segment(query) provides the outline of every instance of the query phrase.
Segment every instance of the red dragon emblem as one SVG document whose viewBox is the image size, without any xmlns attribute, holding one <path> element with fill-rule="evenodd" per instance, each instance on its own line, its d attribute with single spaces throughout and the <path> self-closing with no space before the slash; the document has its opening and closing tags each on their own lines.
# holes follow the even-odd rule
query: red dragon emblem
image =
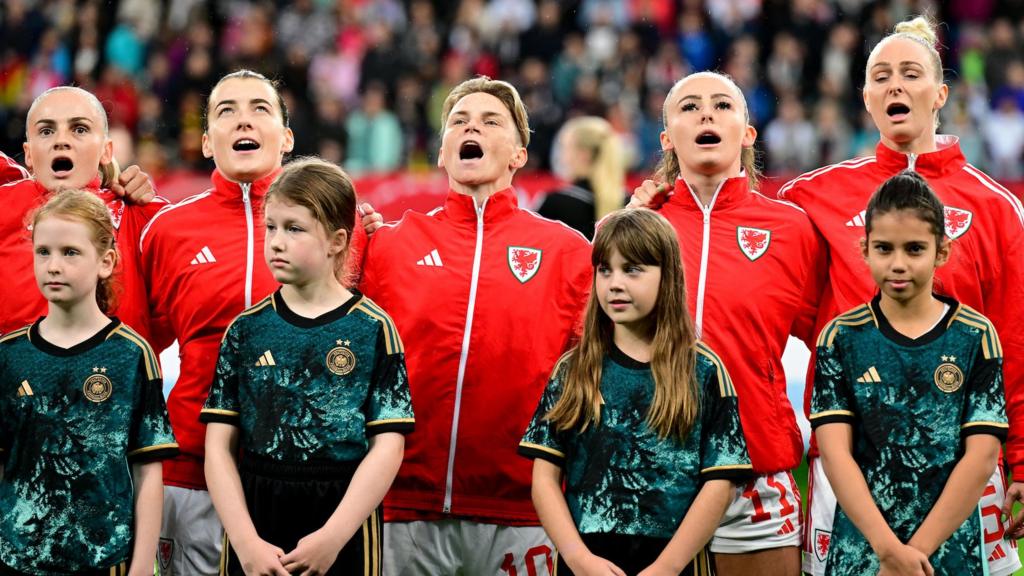
<svg viewBox="0 0 1024 576">
<path fill-rule="evenodd" d="M 521 283 L 525 283 L 534 276 L 539 269 L 542 257 L 542 251 L 538 249 L 521 247 L 510 246 L 508 249 L 508 262 L 510 269 L 513 274 Z"/>
<path fill-rule="evenodd" d="M 945 209 L 945 226 L 947 236 L 951 239 L 955 239 L 963 235 L 969 229 L 974 215 L 969 211 L 957 208 L 947 206 Z"/>
<path fill-rule="evenodd" d="M 814 545 L 815 553 L 819 560 L 822 561 L 827 557 L 831 538 L 831 532 L 820 530 L 815 530 L 815 538 Z"/>
<path fill-rule="evenodd" d="M 752 261 L 756 260 L 766 252 L 770 243 L 771 235 L 771 231 L 746 227 L 737 227 L 737 241 L 742 252 Z"/>
</svg>

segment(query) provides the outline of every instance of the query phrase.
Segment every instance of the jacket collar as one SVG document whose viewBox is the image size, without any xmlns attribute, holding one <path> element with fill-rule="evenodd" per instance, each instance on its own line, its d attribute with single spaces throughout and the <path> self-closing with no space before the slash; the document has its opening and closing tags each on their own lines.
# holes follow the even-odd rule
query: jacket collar
<svg viewBox="0 0 1024 576">
<path fill-rule="evenodd" d="M 749 197 L 750 193 L 747 175 L 741 172 L 739 176 L 727 178 L 721 182 L 710 203 L 709 208 L 714 209 L 724 209 L 736 204 Z M 703 208 L 696 194 L 681 177 L 676 180 L 674 192 L 667 202 L 687 209 L 699 210 Z"/>
<path fill-rule="evenodd" d="M 518 208 L 518 200 L 513 188 L 508 188 L 490 195 L 483 203 L 483 221 L 487 223 L 501 220 L 513 214 Z M 475 223 L 477 218 L 477 211 L 476 202 L 472 196 L 449 190 L 444 206 L 445 211 L 454 221 Z"/>
<path fill-rule="evenodd" d="M 108 198 L 115 198 L 114 194 L 104 189 L 101 190 L 101 180 L 98 175 L 85 185 L 84 189 L 95 192 L 105 201 L 109 201 Z M 32 181 L 40 196 L 46 198 L 51 194 L 37 179 L 33 178 Z"/>
<path fill-rule="evenodd" d="M 967 162 L 959 146 L 959 141 L 956 136 L 946 135 L 936 135 L 937 151 L 920 154 L 909 154 L 896 151 L 879 142 L 876 148 L 876 162 L 887 173 L 896 173 L 909 167 L 927 179 L 934 178 L 939 178 L 961 170 Z"/>
<path fill-rule="evenodd" d="M 269 174 L 250 183 L 238 183 L 228 179 L 216 168 L 210 177 L 213 184 L 213 194 L 220 199 L 229 203 L 241 203 L 243 199 L 243 185 L 249 186 L 249 200 L 261 202 L 271 184 L 283 169 L 279 168 Z"/>
</svg>

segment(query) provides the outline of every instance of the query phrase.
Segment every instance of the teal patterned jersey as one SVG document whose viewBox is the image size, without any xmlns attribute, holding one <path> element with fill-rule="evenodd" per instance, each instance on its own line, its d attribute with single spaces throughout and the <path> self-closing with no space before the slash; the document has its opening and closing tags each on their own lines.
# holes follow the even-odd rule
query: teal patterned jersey
<svg viewBox="0 0 1024 576">
<path fill-rule="evenodd" d="M 174 456 L 178 452 L 164 403 L 159 367 L 152 349 L 139 335 L 114 319 L 101 332 L 71 348 L 59 348 L 40 337 L 38 323 L 9 333 L 0 340 L 0 459 L 5 469 L 0 485 L 0 563 L 26 574 L 46 575 L 106 568 L 126 560 L 130 556 L 134 529 L 134 491 L 130 464 Z"/>
<path fill-rule="evenodd" d="M 1002 378 L 1002 352 L 998 336 L 989 321 L 971 308 L 937 295 L 950 309 L 931 331 L 913 340 L 895 331 L 880 311 L 879 297 L 834 319 L 819 335 L 810 421 L 813 428 L 836 422 L 853 426 L 853 455 L 886 522 L 903 543 L 908 541 L 935 504 L 965 448 L 964 438 L 973 434 L 989 434 L 1004 440 L 1008 429 Z M 981 515 L 975 511 L 929 559 L 937 574 L 982 574 L 987 572 Z M 839 506 L 836 512 L 826 568 L 826 575 L 859 575 L 878 572 L 879 562 L 867 541 Z"/>
<path fill-rule="evenodd" d="M 649 364 L 637 362 L 613 346 L 602 365 L 600 390 L 603 399 L 599 424 L 582 431 L 558 431 L 545 417 L 561 395 L 567 362 L 564 358 L 555 369 L 519 448 L 520 455 L 549 461 L 562 468 L 565 475 L 565 499 L 580 534 L 602 533 L 670 538 L 681 523 L 704 481 L 719 478 L 740 480 L 753 474 L 739 419 L 735 390 L 720 359 L 704 343 L 697 343 L 695 374 L 702 395 L 698 418 L 686 439 L 660 438 L 647 422 L 647 414 L 654 396 L 654 380 Z"/>
<path fill-rule="evenodd" d="M 200 417 L 202 421 L 227 423 L 240 428 L 242 450 L 280 462 L 356 462 L 368 453 L 368 437 L 383 432 L 410 433 L 414 424 L 402 343 L 390 317 L 369 299 L 356 292 L 344 305 L 315 319 L 305 318 L 290 310 L 278 290 L 236 318 L 223 337 L 212 388 Z"/>
</svg>

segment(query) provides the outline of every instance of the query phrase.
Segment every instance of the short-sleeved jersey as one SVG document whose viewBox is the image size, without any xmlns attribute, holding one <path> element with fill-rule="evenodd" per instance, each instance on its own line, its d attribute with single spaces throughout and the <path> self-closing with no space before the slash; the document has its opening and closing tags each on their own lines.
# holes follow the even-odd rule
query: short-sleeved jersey
<svg viewBox="0 0 1024 576">
<path fill-rule="evenodd" d="M 161 391 L 161 377 L 155 353 L 139 335 L 115 319 L 96 335 L 70 348 L 59 348 L 40 337 L 38 323 L 16 330 L 0 340 L 0 463 L 6 467 L 0 485 L 0 563 L 23 573 L 45 575 L 98 569 L 126 561 L 131 551 L 134 527 L 134 492 L 130 463 L 167 458 L 178 452 Z"/>
<path fill-rule="evenodd" d="M 873 301 L 847 312 L 826 325 L 818 340 L 811 420 L 813 428 L 830 423 L 848 423 L 854 427 L 853 453 L 875 502 L 899 540 L 907 542 L 935 504 L 964 449 L 964 437 L 974 434 L 990 434 L 1005 440 L 1007 429 L 1001 367 L 1002 351 L 996 331 L 984 316 L 950 298 L 938 297 L 950 306 L 945 316 L 931 331 L 913 340 L 895 331 L 880 311 L 878 295 Z M 986 563 L 982 538 L 984 532 L 979 513 L 973 513 L 929 559 L 938 574 L 983 574 Z M 879 563 L 868 542 L 839 507 L 836 512 L 826 575 L 858 575 L 878 572 Z"/>
<path fill-rule="evenodd" d="M 281 462 L 352 462 L 361 460 L 368 452 L 368 437 L 383 432 L 409 433 L 414 424 L 402 343 L 390 317 L 371 300 L 356 292 L 345 304 L 314 319 L 304 318 L 288 308 L 279 290 L 240 315 L 229 327 L 223 339 L 212 388 L 199 418 L 205 422 L 222 422 L 240 427 L 242 450 Z"/>
<path fill-rule="evenodd" d="M 735 390 L 723 364 L 706 345 L 698 342 L 696 349 L 695 376 L 702 397 L 698 418 L 685 440 L 659 437 L 647 422 L 647 413 L 653 400 L 655 383 L 649 364 L 636 361 L 613 346 L 603 362 L 600 388 L 602 405 L 599 424 L 581 431 L 560 431 L 544 417 L 561 397 L 568 361 L 564 360 L 557 365 L 519 448 L 520 455 L 549 461 L 564 469 L 566 480 L 565 498 L 577 528 L 582 534 L 609 533 L 670 539 L 682 521 L 704 481 L 717 478 L 736 479 L 749 477 L 753 471 L 740 423 Z"/>
</svg>

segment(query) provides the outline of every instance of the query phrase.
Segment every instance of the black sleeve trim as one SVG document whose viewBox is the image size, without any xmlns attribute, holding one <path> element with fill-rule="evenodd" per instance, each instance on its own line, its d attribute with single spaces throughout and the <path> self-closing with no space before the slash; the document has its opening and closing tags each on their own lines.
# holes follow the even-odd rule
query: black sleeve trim
<svg viewBox="0 0 1024 576">
<path fill-rule="evenodd" d="M 240 423 L 240 417 L 237 415 L 230 415 L 216 412 L 202 411 L 199 416 L 199 421 L 203 423 L 219 423 L 226 424 L 238 427 Z"/>
<path fill-rule="evenodd" d="M 728 480 L 733 482 L 746 480 L 757 475 L 754 471 L 752 466 L 735 466 L 709 469 L 705 472 L 700 472 L 699 479 L 703 482 L 720 479 Z"/>
<path fill-rule="evenodd" d="M 159 461 L 176 457 L 181 452 L 176 444 L 175 446 L 141 452 L 134 455 L 129 455 L 127 460 L 131 463 L 147 463 Z"/>
<path fill-rule="evenodd" d="M 853 425 L 856 423 L 856 417 L 848 414 L 829 414 L 816 417 L 812 416 L 809 420 L 812 430 L 823 425 L 828 424 L 839 423 Z"/>
<path fill-rule="evenodd" d="M 1001 443 L 1006 441 L 1008 434 L 1008 428 L 990 425 L 978 424 L 962 427 L 960 435 L 962 439 L 972 435 L 981 434 L 985 434 L 995 436 Z"/>
<path fill-rule="evenodd" d="M 366 429 L 367 436 L 372 436 L 383 433 L 395 432 L 407 435 L 413 432 L 415 428 L 414 421 L 401 421 L 389 422 L 371 423 L 367 424 Z"/>
<path fill-rule="evenodd" d="M 527 446 L 520 444 L 517 450 L 518 454 L 529 459 L 541 459 L 549 462 L 563 469 L 565 465 L 565 457 L 560 457 L 550 452 Z"/>
</svg>

